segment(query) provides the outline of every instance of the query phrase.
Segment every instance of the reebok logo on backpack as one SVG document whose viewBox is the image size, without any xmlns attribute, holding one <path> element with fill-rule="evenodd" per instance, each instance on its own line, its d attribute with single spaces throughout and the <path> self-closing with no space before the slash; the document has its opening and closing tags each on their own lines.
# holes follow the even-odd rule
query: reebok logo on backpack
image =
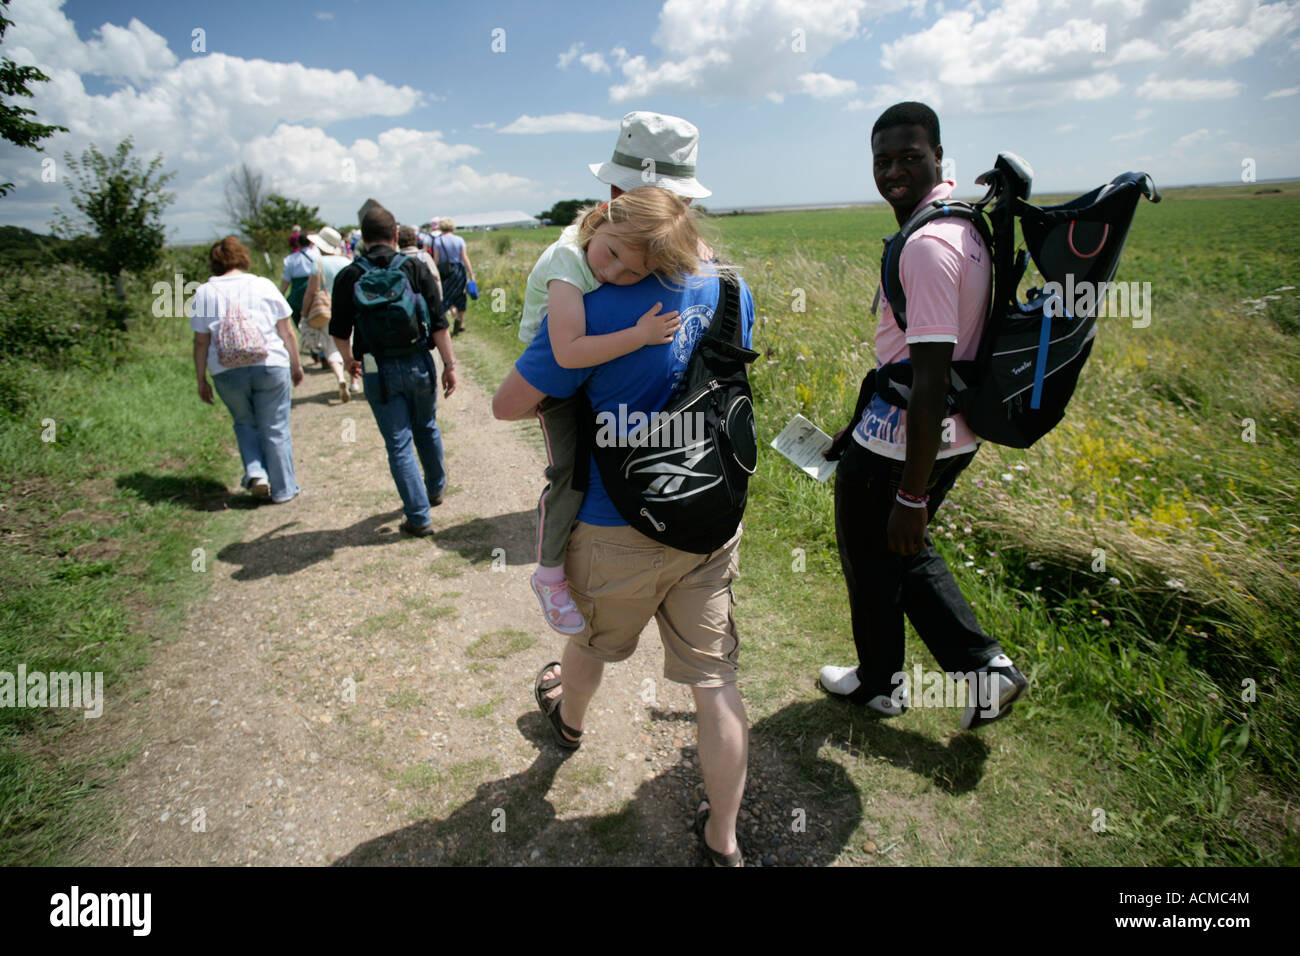
<svg viewBox="0 0 1300 956">
<path fill-rule="evenodd" d="M 364 272 L 355 284 L 353 293 L 356 310 L 356 322 L 369 349 L 380 359 L 408 356 L 426 350 L 428 324 L 427 303 L 412 287 L 401 267 L 407 257 L 397 253 L 386 267 L 378 266 L 363 257 L 355 260 Z"/>
</svg>

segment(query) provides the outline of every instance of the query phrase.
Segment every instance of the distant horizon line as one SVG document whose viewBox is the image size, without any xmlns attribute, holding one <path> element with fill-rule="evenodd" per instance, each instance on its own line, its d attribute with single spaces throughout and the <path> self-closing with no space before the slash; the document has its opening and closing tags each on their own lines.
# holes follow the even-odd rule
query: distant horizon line
<svg viewBox="0 0 1300 956">
<path fill-rule="evenodd" d="M 713 207 L 701 202 L 710 215 L 728 215 L 734 212 L 745 213 L 756 213 L 786 211 L 816 211 L 887 205 L 883 199 L 869 200 L 852 200 L 760 205 L 743 204 Z M 1180 183 L 1167 186 L 1158 186 L 1162 191 L 1223 186 L 1254 186 L 1283 183 L 1300 182 L 1300 176 L 1289 176 L 1280 178 L 1260 179 L 1252 183 L 1245 183 L 1235 180 L 1208 182 Z M 210 242 L 217 231 L 213 235 L 199 238 L 180 238 L 167 241 L 168 245 L 194 245 Z M 1042 195 L 1073 194 L 1082 195 L 1096 186 L 1084 190 L 1056 189 L 1045 190 Z M 981 194 L 978 188 L 968 193 L 972 195 Z"/>
<path fill-rule="evenodd" d="M 887 205 L 884 199 L 869 200 L 765 205 L 742 205 L 713 207 L 703 203 L 710 214 L 728 214 L 734 211 L 750 212 L 836 209 Z M 1245 183 L 1235 180 L 1209 182 L 1181 183 L 1166 186 L 1156 185 L 1162 192 L 1170 190 L 1227 186 L 1245 186 L 1300 182 L 1300 175 L 1258 180 L 1252 183 Z M 1083 190 L 1069 189 L 1049 189 L 1041 191 L 1041 195 L 1056 195 L 1060 194 L 1083 195 L 1098 186 L 1093 186 Z M 978 187 L 967 195 L 982 195 L 982 188 Z"/>
</svg>

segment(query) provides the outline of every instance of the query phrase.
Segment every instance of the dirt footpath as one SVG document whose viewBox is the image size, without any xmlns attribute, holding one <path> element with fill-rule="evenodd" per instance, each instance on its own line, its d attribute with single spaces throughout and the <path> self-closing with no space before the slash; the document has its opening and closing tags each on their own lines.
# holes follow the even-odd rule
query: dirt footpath
<svg viewBox="0 0 1300 956">
<path fill-rule="evenodd" d="M 534 552 L 534 514 L 543 462 L 524 432 L 536 423 L 497 423 L 490 415 L 491 383 L 476 383 L 463 373 L 456 394 L 438 403 L 450 485 L 429 540 L 399 535 L 400 505 L 377 428 L 364 397 L 342 404 L 328 372 L 310 371 L 295 393 L 292 427 L 300 497 L 284 505 L 262 505 L 252 512 L 241 540 L 221 547 L 204 541 L 211 592 L 174 640 L 156 649 L 152 663 L 88 725 L 79 744 L 105 755 L 129 755 L 108 793 L 120 826 L 103 834 L 88 862 L 106 865 L 456 863 L 535 864 L 697 864 L 701 860 L 688 827 L 700 792 L 691 694 L 662 680 L 662 653 L 653 622 L 632 660 L 610 668 L 589 714 L 582 750 L 564 760 L 532 698 L 532 679 L 545 662 L 559 658 L 564 638 L 547 628 L 528 584 Z M 756 729 L 740 837 L 750 865 L 833 863 L 862 810 L 835 763 L 821 760 L 822 787 L 808 786 L 808 756 L 785 756 Z M 793 808 L 805 808 L 816 825 L 792 829 Z"/>
</svg>

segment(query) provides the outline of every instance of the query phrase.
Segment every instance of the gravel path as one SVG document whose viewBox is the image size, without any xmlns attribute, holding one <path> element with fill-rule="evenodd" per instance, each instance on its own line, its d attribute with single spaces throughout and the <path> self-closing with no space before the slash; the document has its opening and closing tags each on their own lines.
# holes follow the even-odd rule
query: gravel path
<svg viewBox="0 0 1300 956">
<path fill-rule="evenodd" d="M 101 754 L 129 754 L 109 792 L 119 827 L 102 835 L 88 862 L 105 865 L 520 864 L 698 864 L 701 859 L 688 828 L 700 790 L 690 692 L 661 680 L 662 652 L 652 623 L 636 656 L 610 669 L 589 714 L 582 750 L 564 760 L 532 698 L 532 680 L 545 661 L 558 659 L 564 639 L 547 628 L 527 582 L 532 566 L 535 503 L 543 462 L 524 434 L 535 423 L 499 423 L 490 417 L 490 390 L 463 374 L 456 394 L 438 403 L 450 482 L 444 505 L 434 510 L 435 538 L 419 540 L 399 535 L 400 506 L 377 429 L 365 400 L 340 403 L 328 372 L 311 371 L 295 393 L 293 428 L 300 498 L 253 511 L 241 540 L 208 554 L 211 590 L 175 640 L 155 649 L 152 663 L 82 736 L 82 744 Z M 836 760 L 817 755 L 820 743 L 801 741 L 797 754 L 756 727 L 740 836 L 749 864 L 831 864 L 862 811 Z"/>
</svg>

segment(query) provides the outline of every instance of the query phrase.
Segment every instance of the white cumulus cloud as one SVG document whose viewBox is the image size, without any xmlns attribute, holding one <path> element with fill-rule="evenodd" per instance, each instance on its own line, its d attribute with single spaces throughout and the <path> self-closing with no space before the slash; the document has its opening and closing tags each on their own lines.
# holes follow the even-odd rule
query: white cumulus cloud
<svg viewBox="0 0 1300 956">
<path fill-rule="evenodd" d="M 1083 100 L 1096 100 L 1111 97 L 1121 90 L 1123 85 L 1114 73 L 1103 73 L 1073 81 L 1070 87 L 1070 94 L 1074 99 Z"/>
<path fill-rule="evenodd" d="M 1175 35 L 1186 33 L 1177 43 L 1177 49 L 1186 57 L 1199 63 L 1224 65 L 1250 56 L 1266 44 L 1291 32 L 1297 25 L 1299 15 L 1295 5 L 1289 2 L 1261 3 L 1255 0 L 1217 0 L 1213 3 L 1197 0 L 1189 8 L 1184 18 L 1175 24 L 1172 31 Z"/>
<path fill-rule="evenodd" d="M 499 130 L 500 133 L 515 134 L 577 133 L 617 130 L 621 124 L 619 119 L 606 119 L 598 116 L 573 112 L 536 116 L 522 115 Z"/>
<path fill-rule="evenodd" d="M 854 94 L 858 88 L 856 81 L 837 78 L 826 73 L 806 73 L 798 76 L 799 91 L 807 94 L 816 99 L 825 99 Z"/>
<path fill-rule="evenodd" d="M 1210 131 L 1206 128 L 1201 128 L 1190 133 L 1184 135 L 1175 140 L 1171 147 L 1176 151 L 1184 149 L 1202 142 L 1208 141 L 1211 137 Z"/>
<path fill-rule="evenodd" d="M 748 99 L 803 91 L 798 77 L 814 73 L 811 68 L 832 49 L 861 35 L 865 20 L 915 5 L 914 0 L 665 0 L 653 40 L 660 53 L 654 60 L 644 54 L 624 56 L 616 65 L 623 78 L 609 90 L 613 102 L 643 101 L 654 96 L 674 94 L 720 99 L 735 98 Z"/>
<path fill-rule="evenodd" d="M 360 138 L 347 145 L 315 126 L 281 124 L 268 136 L 256 137 L 242 148 L 237 159 L 268 172 L 273 187 L 329 211 L 335 219 L 346 219 L 367 196 L 374 196 L 403 220 L 417 220 L 425 205 L 476 205 L 494 202 L 499 197 L 535 186 L 529 179 L 504 173 L 482 174 L 464 163 L 480 152 L 475 146 L 447 143 L 440 132 L 393 127 L 372 138 Z"/>
<path fill-rule="evenodd" d="M 1137 38 L 1124 43 L 1119 49 L 1111 62 L 1112 66 L 1152 61 L 1162 59 L 1167 55 L 1166 51 L 1148 39 L 1142 38 Z"/>
<path fill-rule="evenodd" d="M 105 22 L 88 41 L 80 41 L 73 23 L 61 10 L 62 0 L 14 0 L 7 12 L 7 18 L 14 21 L 4 38 L 5 56 L 20 64 L 39 65 L 47 74 L 52 69 L 72 69 L 81 73 L 134 82 L 142 81 L 174 67 L 177 61 L 164 38 L 134 17 L 125 27 Z"/>
<path fill-rule="evenodd" d="M 1137 90 L 1138 97 L 1155 100 L 1190 101 L 1227 99 L 1237 96 L 1242 84 L 1234 80 L 1180 79 L 1164 80 L 1157 78 L 1154 74 L 1149 76 Z"/>
</svg>

